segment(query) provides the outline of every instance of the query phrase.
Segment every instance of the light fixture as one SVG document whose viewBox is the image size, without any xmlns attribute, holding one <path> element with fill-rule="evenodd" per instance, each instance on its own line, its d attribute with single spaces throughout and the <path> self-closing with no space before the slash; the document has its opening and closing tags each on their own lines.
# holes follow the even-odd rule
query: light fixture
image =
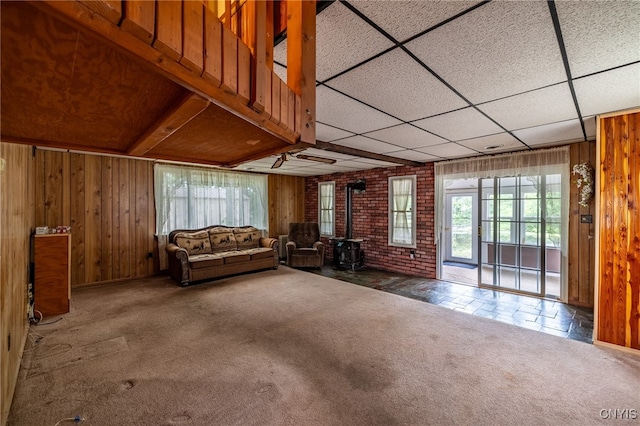
<svg viewBox="0 0 640 426">
<path fill-rule="evenodd" d="M 500 148 L 504 146 L 503 144 L 498 144 L 500 145 L 494 145 L 486 146 L 485 145 L 484 150 L 494 150 Z"/>
</svg>

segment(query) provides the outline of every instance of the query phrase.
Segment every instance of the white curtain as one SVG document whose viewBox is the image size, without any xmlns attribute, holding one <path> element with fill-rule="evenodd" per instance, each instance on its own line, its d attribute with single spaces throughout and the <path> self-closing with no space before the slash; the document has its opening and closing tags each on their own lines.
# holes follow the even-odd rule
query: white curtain
<svg viewBox="0 0 640 426">
<path fill-rule="evenodd" d="M 411 215 L 412 209 L 413 179 L 392 179 L 393 202 L 392 213 L 392 243 L 407 244 L 409 245 L 413 243 Z"/>
<path fill-rule="evenodd" d="M 334 232 L 334 206 L 335 186 L 333 182 L 328 183 L 319 183 L 320 213 L 320 231 L 321 235 L 333 236 Z"/>
<path fill-rule="evenodd" d="M 444 195 L 447 185 L 456 179 L 484 178 L 526 176 L 535 176 L 557 174 L 561 175 L 561 191 L 562 195 L 561 204 L 561 251 L 563 255 L 567 256 L 568 244 L 569 183 L 570 179 L 569 160 L 569 147 L 564 147 L 550 149 L 530 151 L 472 159 L 448 161 L 435 163 L 435 242 L 439 245 L 445 214 L 445 208 Z"/>
<path fill-rule="evenodd" d="M 194 229 L 214 225 L 240 226 L 251 225 L 265 231 L 268 227 L 268 176 L 164 164 L 155 164 L 154 169 L 154 176 L 156 215 L 156 234 L 165 235 L 176 229 Z"/>
</svg>

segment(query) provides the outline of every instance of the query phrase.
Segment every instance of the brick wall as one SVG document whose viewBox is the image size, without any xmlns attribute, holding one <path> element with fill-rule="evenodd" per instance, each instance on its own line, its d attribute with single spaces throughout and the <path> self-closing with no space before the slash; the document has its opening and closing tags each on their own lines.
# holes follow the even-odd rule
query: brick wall
<svg viewBox="0 0 640 426">
<path fill-rule="evenodd" d="M 365 265 L 374 268 L 430 278 L 435 278 L 436 260 L 436 251 L 434 243 L 434 170 L 432 162 L 420 167 L 403 166 L 309 177 L 305 179 L 305 221 L 318 221 L 318 182 L 334 181 L 336 185 L 336 236 L 345 236 L 345 221 L 346 184 L 361 179 L 366 179 L 366 191 L 361 194 L 353 194 L 353 238 L 363 238 L 364 242 L 361 246 L 365 251 Z M 388 177 L 393 176 L 417 175 L 417 238 L 416 257 L 413 261 L 410 257 L 411 248 L 394 247 L 388 245 Z M 322 239 L 328 246 L 328 257 L 331 258 L 332 250 L 329 239 Z"/>
</svg>

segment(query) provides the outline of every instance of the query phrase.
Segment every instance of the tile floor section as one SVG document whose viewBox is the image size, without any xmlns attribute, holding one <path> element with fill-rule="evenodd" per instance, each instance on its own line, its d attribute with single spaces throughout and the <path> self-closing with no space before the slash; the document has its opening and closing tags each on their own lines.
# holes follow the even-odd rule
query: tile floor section
<svg viewBox="0 0 640 426">
<path fill-rule="evenodd" d="M 321 269 L 309 269 L 310 272 L 375 289 L 392 293 L 471 314 L 562 337 L 592 344 L 593 322 L 593 310 L 564 304 L 554 301 L 479 288 L 472 286 L 431 279 L 408 276 L 396 273 L 365 268 L 357 271 L 337 270 L 325 264 Z"/>
</svg>

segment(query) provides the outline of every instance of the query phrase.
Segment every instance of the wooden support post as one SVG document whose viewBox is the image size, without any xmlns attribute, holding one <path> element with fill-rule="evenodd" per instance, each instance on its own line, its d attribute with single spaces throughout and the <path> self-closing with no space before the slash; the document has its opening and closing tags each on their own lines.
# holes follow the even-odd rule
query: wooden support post
<svg viewBox="0 0 640 426">
<path fill-rule="evenodd" d="M 288 0 L 287 5 L 287 83 L 301 98 L 301 142 L 315 144 L 316 94 L 316 30 L 315 26 L 316 14 L 316 3 L 302 0 Z"/>
<path fill-rule="evenodd" d="M 266 59 L 266 11 L 267 9 L 265 0 L 256 0 L 255 39 L 256 37 L 255 55 L 252 63 L 252 67 L 255 77 L 252 81 L 251 100 L 251 105 L 258 111 L 264 111 L 265 107 L 265 91 L 266 73 L 265 69 Z"/>
</svg>

